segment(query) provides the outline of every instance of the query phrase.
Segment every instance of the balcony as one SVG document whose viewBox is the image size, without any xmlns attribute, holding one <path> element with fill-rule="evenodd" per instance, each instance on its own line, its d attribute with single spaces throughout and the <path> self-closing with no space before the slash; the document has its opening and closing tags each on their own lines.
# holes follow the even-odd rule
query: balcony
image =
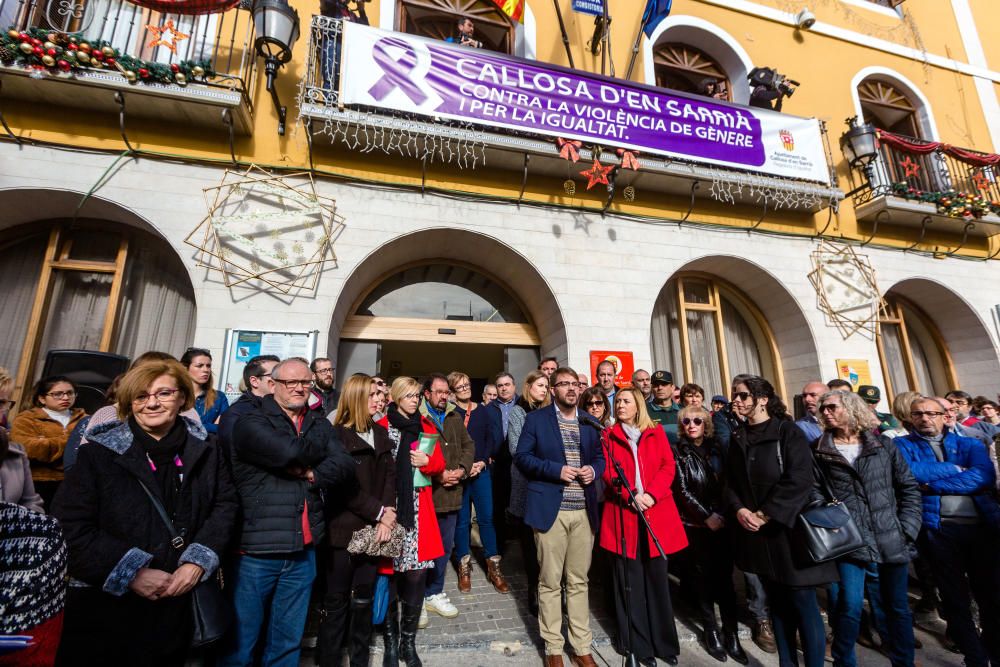
<svg viewBox="0 0 1000 667">
<path fill-rule="evenodd" d="M 599 157 L 603 166 L 611 168 L 598 191 L 606 192 L 605 211 L 616 196 L 629 200 L 629 185 L 639 184 L 643 191 L 682 197 L 684 202 L 700 199 L 764 209 L 760 219 L 776 210 L 814 212 L 837 204 L 844 194 L 832 185 L 824 133 L 820 122 L 657 88 L 496 53 L 315 16 L 311 20 L 307 62 L 299 99 L 301 117 L 308 131 L 311 153 L 324 140 L 352 151 L 406 156 L 427 165 L 448 162 L 460 169 L 487 168 L 512 172 L 520 178 L 522 196 L 529 176 L 556 179 L 574 178 L 580 190 L 588 184 L 577 175 Z M 733 140 L 733 154 L 752 151 L 733 130 L 741 123 L 756 123 L 756 158 L 742 162 L 712 143 Z M 668 107 L 695 108 L 717 127 L 690 127 L 685 137 L 680 116 L 668 113 Z M 676 136 L 688 152 L 658 147 L 655 142 Z M 612 128 L 608 115 L 634 123 L 631 134 Z M 469 70 L 478 68 L 478 86 Z M 771 131 L 766 143 L 762 126 Z M 585 96 L 593 103 L 581 109 Z M 545 92 L 549 80 L 558 85 Z M 558 114 L 560 123 L 548 122 Z M 574 194 L 566 180 L 567 194 Z"/>
<path fill-rule="evenodd" d="M 961 247 L 970 236 L 983 238 L 1000 234 L 1000 166 L 993 156 L 970 150 L 881 131 L 878 157 L 865 168 L 864 183 L 852 192 L 858 221 L 872 224 L 873 234 L 880 224 L 919 228 L 921 243 L 928 228 L 936 231 L 962 235 Z"/>
<path fill-rule="evenodd" d="M 106 44 L 120 52 L 119 61 L 130 57 L 155 64 L 151 69 L 167 72 L 166 79 L 176 70 L 190 72 L 192 60 L 202 65 L 212 76 L 178 77 L 170 82 L 156 80 L 151 74 L 131 81 L 116 65 L 88 58 L 89 65 L 77 60 L 72 67 L 26 67 L 23 63 L 7 61 L 0 65 L 0 99 L 86 109 L 88 114 L 119 114 L 156 120 L 184 126 L 193 125 L 218 128 L 229 124 L 236 133 L 249 135 L 252 127 L 252 102 L 256 77 L 252 13 L 242 6 L 222 13 L 194 16 L 158 12 L 121 0 L 0 0 L 0 27 L 28 32 L 34 29 L 58 35 L 60 54 L 69 48 L 70 36 L 79 44 Z M 157 34 L 157 30 L 172 24 L 175 33 Z"/>
</svg>

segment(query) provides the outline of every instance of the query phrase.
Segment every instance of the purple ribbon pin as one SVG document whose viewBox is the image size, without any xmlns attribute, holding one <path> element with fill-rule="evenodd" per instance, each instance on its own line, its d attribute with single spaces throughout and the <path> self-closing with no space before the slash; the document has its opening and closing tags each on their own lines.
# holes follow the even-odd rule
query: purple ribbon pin
<svg viewBox="0 0 1000 667">
<path fill-rule="evenodd" d="M 385 74 L 368 90 L 369 94 L 378 101 L 383 100 L 392 90 L 399 88 L 416 104 L 421 104 L 427 100 L 427 95 L 412 81 L 406 77 L 415 69 L 417 62 L 417 54 L 410 44 L 400 38 L 386 37 L 378 41 L 373 48 L 373 58 Z M 386 47 L 397 47 L 404 51 L 403 55 L 396 61 L 389 53 Z"/>
</svg>

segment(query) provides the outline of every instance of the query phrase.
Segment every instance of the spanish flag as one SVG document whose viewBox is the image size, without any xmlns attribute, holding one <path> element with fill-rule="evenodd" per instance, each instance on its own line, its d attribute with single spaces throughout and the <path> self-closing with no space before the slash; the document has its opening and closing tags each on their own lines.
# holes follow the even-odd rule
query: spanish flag
<svg viewBox="0 0 1000 667">
<path fill-rule="evenodd" d="M 493 0 L 500 10 L 510 17 L 514 21 L 523 23 L 524 19 L 524 10 L 525 0 Z"/>
</svg>

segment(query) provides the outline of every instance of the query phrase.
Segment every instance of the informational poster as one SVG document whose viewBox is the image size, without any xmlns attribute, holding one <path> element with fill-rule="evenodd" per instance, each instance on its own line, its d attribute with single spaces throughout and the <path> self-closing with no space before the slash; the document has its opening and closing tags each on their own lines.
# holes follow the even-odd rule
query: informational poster
<svg viewBox="0 0 1000 667">
<path fill-rule="evenodd" d="M 310 361 L 316 356 L 318 331 L 303 332 L 258 331 L 227 329 L 223 364 L 220 376 L 220 387 L 232 404 L 241 394 L 240 384 L 244 367 L 251 358 L 261 355 L 274 355 L 283 360 L 292 357 L 300 357 Z"/>
<path fill-rule="evenodd" d="M 868 360 L 860 359 L 836 359 L 838 377 L 851 383 L 853 390 L 856 392 L 859 386 L 873 384 Z"/>
<path fill-rule="evenodd" d="M 617 387 L 621 387 L 631 385 L 631 379 L 634 372 L 634 361 L 632 352 L 628 351 L 590 351 L 590 364 L 591 380 L 593 384 L 597 384 L 597 366 L 602 362 L 607 361 L 613 364 L 615 369 L 615 377 L 614 382 Z"/>
</svg>

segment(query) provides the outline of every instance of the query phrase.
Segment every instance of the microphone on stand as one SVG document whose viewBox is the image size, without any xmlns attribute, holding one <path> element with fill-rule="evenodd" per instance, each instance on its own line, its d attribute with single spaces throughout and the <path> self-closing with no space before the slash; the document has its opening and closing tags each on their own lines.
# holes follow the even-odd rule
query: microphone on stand
<svg viewBox="0 0 1000 667">
<path fill-rule="evenodd" d="M 598 431 L 602 431 L 606 428 L 593 417 L 589 415 L 585 414 L 578 414 L 578 420 L 579 424 L 583 425 L 587 425 L 597 429 Z"/>
</svg>

